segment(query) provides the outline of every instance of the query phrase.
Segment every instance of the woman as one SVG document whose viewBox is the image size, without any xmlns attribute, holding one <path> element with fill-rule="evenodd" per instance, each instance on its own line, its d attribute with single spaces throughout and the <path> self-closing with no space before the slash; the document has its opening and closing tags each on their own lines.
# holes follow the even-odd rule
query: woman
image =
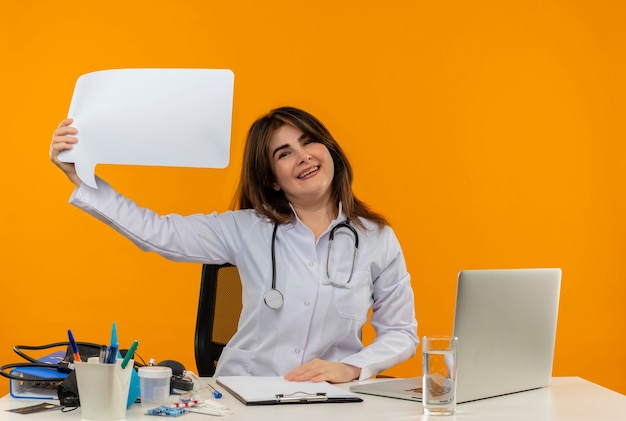
<svg viewBox="0 0 626 421">
<path fill-rule="evenodd" d="M 64 120 L 54 133 L 50 154 L 52 159 L 76 186 L 69 202 L 111 226 L 146 251 L 154 251 L 170 260 L 214 264 L 230 263 L 238 267 L 242 282 L 243 306 L 238 330 L 223 351 L 215 375 L 284 376 L 287 380 L 343 382 L 370 377 L 413 356 L 418 345 L 412 288 L 401 248 L 395 235 L 383 217 L 371 211 L 352 194 L 352 168 L 337 142 L 319 120 L 305 111 L 283 106 L 258 119 L 249 130 L 237 196 L 239 209 L 223 213 L 159 216 L 115 192 L 108 184 L 98 178 L 98 190 L 88 187 L 78 178 L 73 164 L 60 162 L 58 153 L 72 148 L 78 139 L 71 119 Z M 364 347 L 361 341 L 361 332 L 372 307 L 371 322 L 377 334 L 373 343 Z"/>
</svg>

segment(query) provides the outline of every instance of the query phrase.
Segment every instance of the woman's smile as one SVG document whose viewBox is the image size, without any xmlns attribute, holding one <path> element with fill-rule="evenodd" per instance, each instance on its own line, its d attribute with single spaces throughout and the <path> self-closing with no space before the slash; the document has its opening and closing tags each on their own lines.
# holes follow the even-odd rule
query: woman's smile
<svg viewBox="0 0 626 421">
<path fill-rule="evenodd" d="M 311 175 L 317 172 L 320 168 L 319 164 L 318 166 L 316 166 L 312 167 L 299 175 L 298 176 L 297 178 L 302 179 L 306 178 Z"/>
</svg>

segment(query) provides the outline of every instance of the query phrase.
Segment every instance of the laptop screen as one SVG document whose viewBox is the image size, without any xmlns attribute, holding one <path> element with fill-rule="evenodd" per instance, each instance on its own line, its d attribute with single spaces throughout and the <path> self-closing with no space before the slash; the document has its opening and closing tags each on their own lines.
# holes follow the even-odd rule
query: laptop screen
<svg viewBox="0 0 626 421">
<path fill-rule="evenodd" d="M 492 270 L 467 270 L 459 272 L 453 334 L 459 338 L 457 374 L 457 390 L 458 402 L 468 401 L 547 386 L 551 381 L 560 289 L 561 269 L 496 269 Z"/>
</svg>

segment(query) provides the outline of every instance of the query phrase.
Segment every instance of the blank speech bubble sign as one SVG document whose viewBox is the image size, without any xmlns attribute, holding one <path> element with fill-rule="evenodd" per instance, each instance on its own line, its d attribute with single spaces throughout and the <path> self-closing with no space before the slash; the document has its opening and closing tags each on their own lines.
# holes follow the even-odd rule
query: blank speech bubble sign
<svg viewBox="0 0 626 421">
<path fill-rule="evenodd" d="M 74 121 L 73 126 L 78 129 L 78 141 L 72 150 L 62 152 L 59 156 L 60 161 L 75 163 L 77 173 L 82 182 L 97 189 L 94 172 L 97 164 L 114 164 L 216 168 L 224 168 L 229 164 L 234 82 L 234 73 L 227 69 L 115 69 L 94 72 L 80 76 L 76 83 L 68 114 Z"/>
</svg>

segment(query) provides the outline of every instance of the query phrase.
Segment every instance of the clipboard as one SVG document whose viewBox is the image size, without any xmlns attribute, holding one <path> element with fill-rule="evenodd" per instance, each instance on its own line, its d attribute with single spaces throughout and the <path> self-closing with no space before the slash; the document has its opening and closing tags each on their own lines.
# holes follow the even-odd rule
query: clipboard
<svg viewBox="0 0 626 421">
<path fill-rule="evenodd" d="M 336 403 L 363 402 L 362 398 L 355 394 L 326 382 L 294 382 L 288 381 L 281 377 L 226 376 L 221 376 L 216 378 L 216 382 L 246 406 L 259 405 L 325 403 Z"/>
</svg>

